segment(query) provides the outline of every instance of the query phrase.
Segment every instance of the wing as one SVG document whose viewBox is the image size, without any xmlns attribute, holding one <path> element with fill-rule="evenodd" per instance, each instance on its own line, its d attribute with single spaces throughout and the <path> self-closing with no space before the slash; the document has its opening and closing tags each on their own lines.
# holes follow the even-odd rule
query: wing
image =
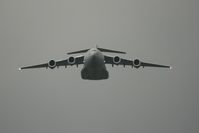
<svg viewBox="0 0 199 133">
<path fill-rule="evenodd" d="M 26 69 L 41 68 L 49 68 L 53 69 L 53 68 L 61 66 L 65 66 L 65 67 L 69 65 L 76 65 L 78 66 L 80 64 L 84 64 L 84 56 L 79 56 L 75 57 L 69 57 L 68 59 L 57 61 L 51 60 L 47 63 L 36 65 L 30 66 L 19 68 L 19 70 Z"/>
<path fill-rule="evenodd" d="M 133 65 L 133 61 L 129 60 L 123 59 L 117 56 L 113 57 L 105 55 L 104 56 L 105 64 L 119 65 L 128 65 L 132 66 Z M 113 61 L 117 58 L 119 59 L 117 63 L 117 61 Z"/>
<path fill-rule="evenodd" d="M 137 59 L 136 58 L 133 62 L 133 60 L 129 60 L 121 58 L 117 56 L 113 57 L 105 55 L 104 57 L 105 63 L 106 64 L 118 65 L 122 65 L 126 66 L 127 65 L 137 68 L 141 67 L 139 66 L 146 67 L 159 67 L 164 68 L 168 68 L 172 69 L 171 68 L 170 66 L 155 64 L 143 62 Z"/>
<path fill-rule="evenodd" d="M 156 67 L 167 68 L 172 69 L 172 67 L 170 66 L 162 65 L 149 63 L 143 62 L 141 62 L 141 66 L 144 67 Z"/>
</svg>

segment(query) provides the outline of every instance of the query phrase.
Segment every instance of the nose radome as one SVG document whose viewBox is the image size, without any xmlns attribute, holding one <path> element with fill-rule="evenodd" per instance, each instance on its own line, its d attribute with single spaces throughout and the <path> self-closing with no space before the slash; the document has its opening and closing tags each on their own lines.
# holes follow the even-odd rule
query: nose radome
<svg viewBox="0 0 199 133">
<path fill-rule="evenodd" d="M 93 56 L 95 56 L 97 53 L 97 51 L 92 51 L 91 54 Z"/>
</svg>

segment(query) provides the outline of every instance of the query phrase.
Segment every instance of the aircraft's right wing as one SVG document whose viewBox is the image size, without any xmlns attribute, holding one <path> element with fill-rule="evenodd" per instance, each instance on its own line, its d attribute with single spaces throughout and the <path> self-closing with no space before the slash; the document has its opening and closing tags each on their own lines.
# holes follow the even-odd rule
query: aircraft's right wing
<svg viewBox="0 0 199 133">
<path fill-rule="evenodd" d="M 80 64 L 84 64 L 84 56 L 79 56 L 75 57 L 69 57 L 68 59 L 57 61 L 51 60 L 47 63 L 45 63 L 37 65 L 30 66 L 19 68 L 19 70 L 26 69 L 41 68 L 49 68 L 53 69 L 53 68 L 61 66 L 76 65 L 78 66 Z"/>
<path fill-rule="evenodd" d="M 138 68 L 142 66 L 143 67 L 159 67 L 164 68 L 168 68 L 172 69 L 171 68 L 170 66 L 155 64 L 143 62 L 137 59 L 134 60 L 134 61 L 126 59 L 121 58 L 117 56 L 113 57 L 105 55 L 104 56 L 105 64 L 120 65 L 124 65 L 124 66 L 128 65 L 133 67 Z"/>
</svg>

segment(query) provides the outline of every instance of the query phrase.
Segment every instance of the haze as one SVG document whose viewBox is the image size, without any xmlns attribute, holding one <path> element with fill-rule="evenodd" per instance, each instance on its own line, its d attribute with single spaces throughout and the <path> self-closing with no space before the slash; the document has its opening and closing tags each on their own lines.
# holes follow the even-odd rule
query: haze
<svg viewBox="0 0 199 133">
<path fill-rule="evenodd" d="M 0 132 L 3 133 L 199 133 L 199 96 L 198 82 L 199 74 L 198 65 L 199 51 L 199 13 L 199 0 L 83 0 L 0 0 L 0 60 L 1 64 L 0 75 Z M 18 71 L 19 67 L 47 62 L 51 59 L 57 60 L 67 58 L 67 52 L 88 48 L 95 47 L 96 44 L 104 48 L 108 48 L 127 52 L 127 55 L 119 55 L 128 59 L 133 59 L 137 58 L 146 62 L 163 64 L 172 66 L 173 70 L 157 68 L 147 68 L 133 69 L 130 67 L 123 68 L 122 66 L 115 67 L 107 66 L 110 76 L 109 80 L 97 81 L 86 81 L 81 79 L 80 72 L 82 65 L 78 68 L 75 67 L 61 68 L 53 70 L 39 69 Z"/>
</svg>

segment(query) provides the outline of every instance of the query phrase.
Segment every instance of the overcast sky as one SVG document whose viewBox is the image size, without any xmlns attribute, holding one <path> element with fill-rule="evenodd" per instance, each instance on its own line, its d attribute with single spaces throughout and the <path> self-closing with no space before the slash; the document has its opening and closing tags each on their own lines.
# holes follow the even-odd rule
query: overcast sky
<svg viewBox="0 0 199 133">
<path fill-rule="evenodd" d="M 199 0 L 0 0 L 0 60 L 1 64 L 0 75 L 0 132 L 3 133 L 199 133 L 199 72 L 198 68 L 199 64 L 199 24 Z M 68 58 L 66 53 L 77 50 L 94 47 L 97 43 L 100 47 L 125 51 L 128 55 L 120 55 L 122 58 L 133 59 L 137 58 L 146 62 L 163 64 L 172 66 L 173 70 L 158 68 L 147 68 L 133 69 L 130 67 L 123 68 L 122 66 L 115 67 L 107 66 L 110 76 L 109 80 L 95 81 L 87 81 L 81 79 L 80 73 L 82 66 L 78 68 L 75 67 L 61 68 L 53 70 L 39 69 L 18 71 L 18 68 L 24 66 L 45 63 L 52 59 L 58 60 Z"/>
</svg>

